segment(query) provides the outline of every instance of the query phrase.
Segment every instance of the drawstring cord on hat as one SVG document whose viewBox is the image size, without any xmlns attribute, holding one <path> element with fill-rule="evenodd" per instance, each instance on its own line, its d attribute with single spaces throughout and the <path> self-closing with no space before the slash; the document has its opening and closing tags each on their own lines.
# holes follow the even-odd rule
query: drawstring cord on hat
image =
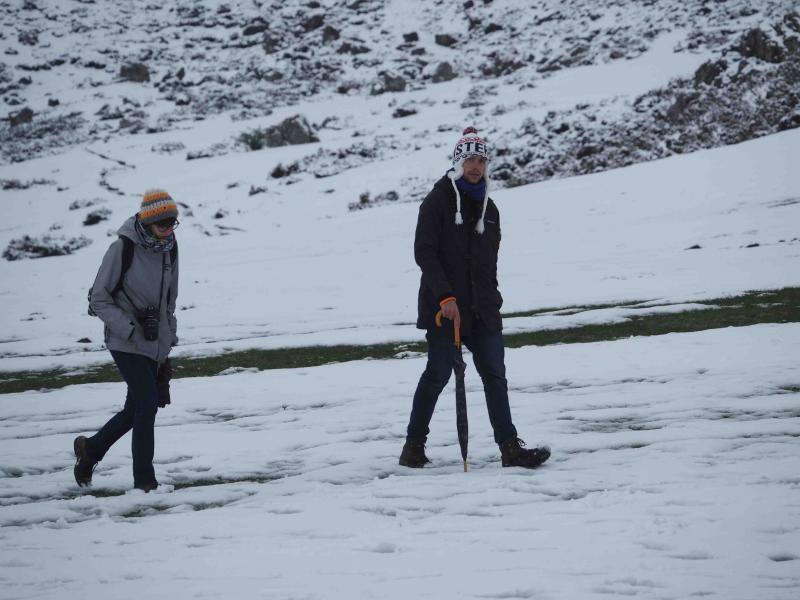
<svg viewBox="0 0 800 600">
<path fill-rule="evenodd" d="M 463 219 L 461 211 L 461 198 L 459 190 L 456 184 L 456 180 L 463 176 L 463 166 L 459 163 L 455 167 L 450 169 L 447 173 L 456 196 L 456 204 L 455 225 L 463 225 Z M 488 202 L 489 190 L 489 178 L 484 176 L 486 183 L 486 190 L 484 196 L 481 216 L 477 223 L 475 230 L 478 234 L 483 234 L 485 229 L 484 219 Z"/>
</svg>

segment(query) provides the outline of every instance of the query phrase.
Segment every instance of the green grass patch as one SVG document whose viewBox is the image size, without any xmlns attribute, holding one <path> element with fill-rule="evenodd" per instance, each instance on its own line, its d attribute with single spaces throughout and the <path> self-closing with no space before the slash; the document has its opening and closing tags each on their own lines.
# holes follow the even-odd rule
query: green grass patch
<svg viewBox="0 0 800 600">
<path fill-rule="evenodd" d="M 534 345 L 540 346 L 564 343 L 582 343 L 617 340 L 633 336 L 648 336 L 768 323 L 800 322 L 800 288 L 785 288 L 780 290 L 753 292 L 734 297 L 698 301 L 693 303 L 709 305 L 709 308 L 674 313 L 635 315 L 624 322 L 582 326 L 571 328 L 510 334 L 505 336 L 506 346 L 512 348 Z M 402 352 L 426 352 L 426 342 L 361 345 L 321 346 L 233 352 L 214 356 L 174 359 L 175 377 L 213 376 L 230 367 L 268 369 L 313 367 L 331 363 L 368 359 L 389 359 Z M 56 370 L 35 372 L 29 371 L 0 374 L 0 393 L 11 393 L 31 390 L 60 388 L 68 385 L 120 381 L 118 372 L 113 364 L 88 368 L 82 372 Z M 555 308 L 504 314 L 505 318 L 528 316 L 561 310 L 577 312 L 606 308 L 622 307 L 631 308 L 641 302 L 627 302 L 614 305 L 604 304 Z M 654 307 L 641 307 L 645 310 Z"/>
</svg>

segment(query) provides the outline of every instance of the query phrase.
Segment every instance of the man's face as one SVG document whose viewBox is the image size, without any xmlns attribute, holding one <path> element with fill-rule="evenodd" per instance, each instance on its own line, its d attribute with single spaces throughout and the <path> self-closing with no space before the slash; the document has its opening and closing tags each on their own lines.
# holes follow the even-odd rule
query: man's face
<svg viewBox="0 0 800 600">
<path fill-rule="evenodd" d="M 463 164 L 464 177 L 470 184 L 477 184 L 484 176 L 486 169 L 486 160 L 480 156 L 470 156 L 465 160 Z"/>
</svg>

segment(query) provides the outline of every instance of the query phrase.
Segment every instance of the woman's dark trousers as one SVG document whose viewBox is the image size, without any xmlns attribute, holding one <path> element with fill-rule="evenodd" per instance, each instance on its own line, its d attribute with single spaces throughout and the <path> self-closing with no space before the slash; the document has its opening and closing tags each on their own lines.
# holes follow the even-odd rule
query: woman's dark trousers
<svg viewBox="0 0 800 600">
<path fill-rule="evenodd" d="M 504 359 L 504 345 L 501 331 L 488 332 L 483 322 L 475 318 L 472 333 L 463 339 L 463 343 L 472 352 L 474 363 L 483 383 L 489 417 L 494 433 L 495 442 L 500 444 L 511 438 L 516 438 L 517 432 L 512 422 L 509 404 Z M 415 392 L 410 420 L 407 430 L 407 437 L 411 439 L 425 440 L 429 432 L 429 426 L 438 397 L 448 382 L 453 369 L 453 330 L 452 326 L 427 330 L 426 337 L 428 344 L 428 361 Z"/>
<path fill-rule="evenodd" d="M 110 419 L 97 433 L 88 440 L 87 449 L 94 460 L 101 460 L 114 443 L 132 429 L 132 447 L 134 486 L 156 482 L 153 464 L 154 448 L 154 423 L 157 411 L 158 394 L 156 381 L 159 364 L 145 356 L 117 351 L 111 353 L 117 367 L 128 387 L 124 408 Z"/>
</svg>

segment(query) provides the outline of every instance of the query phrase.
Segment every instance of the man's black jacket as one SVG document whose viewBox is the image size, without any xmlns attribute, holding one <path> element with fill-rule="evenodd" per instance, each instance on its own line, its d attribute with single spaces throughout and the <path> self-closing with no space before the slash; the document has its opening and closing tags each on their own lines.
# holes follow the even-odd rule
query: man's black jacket
<svg viewBox="0 0 800 600">
<path fill-rule="evenodd" d="M 462 225 L 455 225 L 456 197 L 450 180 L 445 176 L 438 181 L 422 203 L 419 212 L 414 248 L 415 259 L 422 271 L 418 300 L 418 328 L 429 329 L 436 327 L 434 319 L 440 301 L 450 296 L 455 296 L 462 319 L 462 336 L 469 336 L 477 314 L 491 332 L 503 329 L 500 311 L 502 303 L 497 280 L 497 259 L 501 236 L 498 209 L 489 198 L 484 221 L 486 229 L 482 235 L 474 231 L 483 205 L 461 190 Z"/>
</svg>

